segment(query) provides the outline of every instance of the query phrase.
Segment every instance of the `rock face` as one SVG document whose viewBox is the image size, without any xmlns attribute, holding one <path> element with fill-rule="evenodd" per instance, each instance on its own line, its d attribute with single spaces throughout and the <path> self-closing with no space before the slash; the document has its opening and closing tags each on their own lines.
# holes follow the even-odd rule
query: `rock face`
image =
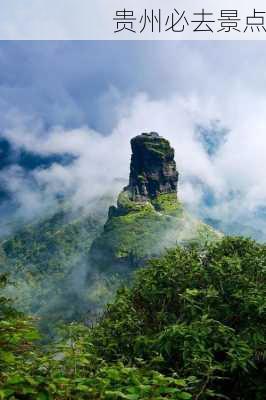
<svg viewBox="0 0 266 400">
<path fill-rule="evenodd" d="M 155 132 L 143 133 L 135 137 L 131 141 L 132 153 L 130 171 L 129 185 L 124 189 L 129 192 L 131 200 L 136 201 L 144 201 L 155 198 L 160 193 L 177 193 L 178 172 L 176 170 L 176 164 L 174 158 L 174 149 L 172 148 L 167 140 L 160 136 Z"/>
<path fill-rule="evenodd" d="M 132 152 L 130 170 L 129 185 L 124 188 L 118 196 L 117 205 L 110 207 L 107 221 L 101 234 L 93 243 L 90 252 L 90 261 L 99 270 L 112 271 L 121 268 L 125 270 L 135 268 L 141 265 L 149 258 L 157 256 L 167 248 L 175 246 L 178 242 L 191 241 L 206 241 L 218 239 L 219 234 L 210 227 L 191 217 L 184 209 L 177 196 L 178 174 L 174 157 L 174 151 L 167 140 L 155 133 L 144 133 L 135 137 L 131 141 Z"/>
</svg>

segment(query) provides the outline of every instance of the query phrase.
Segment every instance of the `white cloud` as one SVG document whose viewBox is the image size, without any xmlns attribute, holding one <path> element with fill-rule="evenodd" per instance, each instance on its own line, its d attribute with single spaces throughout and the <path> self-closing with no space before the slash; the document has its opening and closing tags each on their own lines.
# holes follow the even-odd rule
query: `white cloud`
<svg viewBox="0 0 266 400">
<path fill-rule="evenodd" d="M 116 193 L 122 184 L 114 185 L 114 178 L 128 179 L 130 156 L 130 138 L 144 131 L 156 131 L 168 138 L 175 149 L 177 166 L 180 173 L 180 195 L 184 202 L 199 215 L 207 215 L 230 222 L 234 220 L 241 222 L 248 219 L 251 224 L 257 225 L 259 220 L 251 215 L 266 204 L 265 154 L 266 142 L 266 98 L 262 89 L 265 78 L 264 57 L 261 55 L 254 59 L 254 48 L 247 46 L 246 50 L 237 43 L 228 43 L 226 48 L 220 45 L 214 47 L 207 44 L 185 44 L 179 45 L 166 43 L 157 47 L 150 43 L 148 53 L 152 65 L 158 57 L 158 69 L 152 71 L 148 86 L 137 93 L 138 83 L 141 87 L 138 69 L 133 93 L 113 87 L 100 96 L 101 105 L 109 109 L 100 116 L 107 118 L 103 125 L 108 126 L 108 121 L 114 113 L 116 117 L 107 134 L 95 130 L 85 125 L 73 130 L 58 126 L 45 129 L 45 122 L 35 117 L 26 117 L 10 111 L 9 116 L 10 123 L 3 133 L 17 148 L 24 148 L 29 151 L 44 155 L 71 153 L 76 157 L 73 163 L 69 165 L 54 164 L 48 168 L 35 170 L 30 176 L 30 181 L 20 179 L 20 191 L 16 190 L 23 208 L 30 203 L 28 196 L 33 195 L 33 208 L 37 206 L 38 201 L 37 187 L 32 185 L 32 180 L 38 183 L 42 196 L 40 201 L 44 202 L 44 197 L 52 198 L 57 191 L 71 191 L 74 205 L 89 204 L 96 197 L 112 190 Z M 227 140 L 214 156 L 209 157 L 195 134 L 195 128 L 199 125 L 210 128 L 211 122 L 217 120 L 228 130 Z M 201 181 L 214 195 L 216 202 L 211 208 L 203 204 L 204 186 L 194 183 Z M 7 184 L 12 186 L 20 174 L 18 170 L 11 169 Z M 148 61 L 142 47 L 140 59 Z M 143 71 L 148 80 L 148 70 L 147 65 Z M 254 62 L 252 75 L 250 71 L 250 61 Z M 236 56 L 236 50 L 241 50 L 240 55 Z M 223 62 L 217 63 L 218 55 Z M 116 104 L 111 104 L 114 95 Z"/>
<path fill-rule="evenodd" d="M 220 119 L 227 127 L 231 128 L 229 124 L 233 119 L 233 114 L 226 109 L 220 109 L 219 104 L 212 99 L 204 102 L 204 108 L 202 108 L 202 99 L 197 96 L 187 98 L 176 95 L 164 100 L 151 100 L 146 94 L 140 94 L 129 101 L 121 102 L 121 111 L 116 126 L 109 135 L 105 136 L 86 127 L 67 131 L 56 126 L 44 135 L 41 128 L 41 124 L 33 124 L 31 131 L 25 122 L 6 132 L 6 136 L 18 147 L 22 147 L 29 151 L 45 155 L 70 153 L 77 157 L 72 164 L 64 166 L 55 163 L 49 168 L 37 170 L 33 174 L 34 178 L 42 185 L 46 185 L 52 193 L 59 191 L 72 191 L 76 200 L 83 204 L 111 189 L 115 178 L 127 178 L 129 170 L 130 150 L 129 142 L 131 137 L 142 132 L 155 130 L 170 140 L 175 149 L 177 165 L 181 175 L 181 197 L 189 204 L 193 203 L 191 196 L 195 196 L 194 205 L 199 204 L 202 194 L 202 188 L 196 188 L 189 182 L 192 177 L 203 181 L 224 203 L 232 190 L 242 195 L 242 206 L 249 210 L 253 209 L 264 204 L 266 196 L 266 183 L 264 177 L 263 167 L 265 163 L 264 151 L 266 142 L 264 131 L 265 121 L 263 115 L 257 115 L 256 110 L 249 110 L 249 117 L 245 119 L 245 124 L 242 120 L 235 121 L 225 144 L 215 157 L 210 158 L 195 134 L 196 125 L 209 126 L 210 121 Z M 230 203 L 235 211 L 234 199 Z M 253 130 L 256 134 L 252 135 Z"/>
</svg>

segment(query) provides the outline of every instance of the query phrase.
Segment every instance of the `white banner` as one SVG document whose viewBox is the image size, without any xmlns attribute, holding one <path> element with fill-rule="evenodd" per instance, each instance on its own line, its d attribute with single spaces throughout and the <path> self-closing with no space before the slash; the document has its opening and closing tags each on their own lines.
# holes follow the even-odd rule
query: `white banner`
<svg viewBox="0 0 266 400">
<path fill-rule="evenodd" d="M 0 40 L 266 40 L 266 0 L 230 0 L 162 0 L 74 0 L 0 0 Z"/>
</svg>

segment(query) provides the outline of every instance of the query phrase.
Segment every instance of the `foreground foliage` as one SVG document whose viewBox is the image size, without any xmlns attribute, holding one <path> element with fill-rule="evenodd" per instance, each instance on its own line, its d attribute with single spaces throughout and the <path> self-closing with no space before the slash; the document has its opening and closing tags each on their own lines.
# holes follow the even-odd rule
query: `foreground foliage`
<svg viewBox="0 0 266 400">
<path fill-rule="evenodd" d="M 36 223 L 25 225 L 15 233 L 0 241 L 0 274 L 6 272 L 10 273 L 10 281 L 5 289 L 6 295 L 14 299 L 16 308 L 28 314 L 38 315 L 42 320 L 43 329 L 51 331 L 58 321 L 70 322 L 80 320 L 84 317 L 84 310 L 88 309 L 87 293 L 85 292 L 84 277 L 88 268 L 87 261 L 89 249 L 93 240 L 99 232 L 103 218 L 98 211 L 96 216 L 74 211 L 62 205 L 59 209 Z"/>
<path fill-rule="evenodd" d="M 109 307 L 101 323 L 95 330 L 95 343 L 100 355 L 109 360 L 122 359 L 127 363 L 134 363 L 137 358 L 143 359 L 151 368 L 155 368 L 167 375 L 174 372 L 183 377 L 195 376 L 199 380 L 194 394 L 195 398 L 205 398 L 211 396 L 235 399 L 265 398 L 266 384 L 266 287 L 265 283 L 266 261 L 266 246 L 257 244 L 247 239 L 233 238 L 225 238 L 220 242 L 207 246 L 203 251 L 192 247 L 187 249 L 177 248 L 168 252 L 165 257 L 152 261 L 149 267 L 138 272 L 132 288 L 121 290 L 114 304 Z"/>
<path fill-rule="evenodd" d="M 160 399 L 222 399 L 261 400 L 265 398 L 266 386 L 266 287 L 265 283 L 266 261 L 266 246 L 241 238 L 226 238 L 200 249 L 194 247 L 170 249 L 164 257 L 151 261 L 149 267 L 138 271 L 131 287 L 120 289 L 113 304 L 109 305 L 96 326 L 91 328 L 74 325 L 65 327 L 65 339 L 47 349 L 37 346 L 38 335 L 34 327 L 34 322 L 15 312 L 3 297 L 1 301 L 0 344 L 0 399 L 127 399 L 131 400 Z"/>
</svg>

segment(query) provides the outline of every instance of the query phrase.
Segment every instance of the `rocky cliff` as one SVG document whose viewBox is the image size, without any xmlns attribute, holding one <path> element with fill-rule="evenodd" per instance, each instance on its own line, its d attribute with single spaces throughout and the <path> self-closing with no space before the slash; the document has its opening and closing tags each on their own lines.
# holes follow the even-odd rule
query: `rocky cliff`
<svg viewBox="0 0 266 400">
<path fill-rule="evenodd" d="M 148 258 L 159 255 L 165 249 L 174 246 L 177 242 L 190 241 L 207 241 L 217 239 L 220 235 L 217 231 L 190 216 L 184 209 L 177 196 L 178 174 L 174 157 L 174 150 L 166 139 L 154 132 L 138 135 L 131 140 L 132 154 L 130 168 L 129 184 L 122 191 L 118 197 L 117 206 L 111 206 L 109 210 L 108 219 L 100 236 L 93 242 L 90 253 L 90 261 L 103 270 L 115 267 L 128 266 L 133 268 L 141 264 Z"/>
<path fill-rule="evenodd" d="M 149 133 L 144 133 L 135 137 L 131 141 L 132 153 L 130 171 L 129 186 L 125 190 L 129 191 L 131 200 L 136 201 L 144 201 L 155 198 L 160 193 L 177 193 L 178 172 L 176 170 L 176 164 L 174 158 L 174 150 L 170 145 L 168 141 L 154 132 Z"/>
</svg>

